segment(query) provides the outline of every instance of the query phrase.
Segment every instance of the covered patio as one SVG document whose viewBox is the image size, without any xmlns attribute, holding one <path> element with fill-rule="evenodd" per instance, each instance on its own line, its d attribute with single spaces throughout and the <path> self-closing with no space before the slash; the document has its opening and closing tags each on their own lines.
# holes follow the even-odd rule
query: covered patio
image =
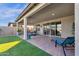
<svg viewBox="0 0 79 59">
<path fill-rule="evenodd" d="M 62 49 L 62 47 L 60 46 L 55 47 L 55 42 L 51 41 L 52 38 L 55 37 L 68 38 L 66 37 L 74 36 L 74 4 L 72 3 L 67 3 L 69 4 L 65 3 L 52 3 L 48 4 L 44 3 L 46 4 L 29 4 L 29 7 L 28 5 L 27 9 L 24 10 L 21 15 L 17 18 L 16 22 L 17 24 L 17 28 L 21 28 L 22 31 L 23 29 L 23 34 L 21 36 L 23 39 L 27 41 L 36 46 L 52 55 L 58 56 L 62 56 L 64 55 Z M 28 31 L 28 26 L 27 28 L 28 24 L 30 26 L 34 26 L 31 28 L 33 32 L 34 31 L 35 31 L 37 35 L 36 36 L 32 36 L 31 40 L 30 38 L 29 40 L 27 36 L 29 29 Z M 74 53 L 74 49 L 70 50 L 67 50 L 66 53 L 69 57 L 70 55 L 73 56 L 75 52 Z"/>
<path fill-rule="evenodd" d="M 61 46 L 59 46 L 55 47 L 55 42 L 51 41 L 51 38 L 47 36 L 42 36 L 38 35 L 40 36 L 33 36 L 32 39 L 26 40 L 28 42 L 36 46 L 37 47 L 38 47 L 51 55 L 56 56 L 64 56 L 63 50 Z M 66 55 L 69 56 L 74 56 L 75 55 L 75 51 L 74 48 L 66 48 L 65 52 L 66 50 Z"/>
</svg>

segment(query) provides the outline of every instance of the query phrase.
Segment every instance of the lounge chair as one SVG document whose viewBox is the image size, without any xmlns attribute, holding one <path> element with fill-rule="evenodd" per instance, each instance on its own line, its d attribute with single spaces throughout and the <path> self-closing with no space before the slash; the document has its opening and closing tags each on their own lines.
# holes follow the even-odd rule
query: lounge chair
<svg viewBox="0 0 79 59">
<path fill-rule="evenodd" d="M 53 39 L 54 43 L 55 41 L 55 47 L 57 47 L 57 45 L 61 45 L 63 49 L 64 54 L 66 57 L 65 47 L 69 46 L 74 44 L 75 38 L 73 37 L 68 37 L 65 39 L 60 38 L 56 37 L 54 38 Z"/>
</svg>

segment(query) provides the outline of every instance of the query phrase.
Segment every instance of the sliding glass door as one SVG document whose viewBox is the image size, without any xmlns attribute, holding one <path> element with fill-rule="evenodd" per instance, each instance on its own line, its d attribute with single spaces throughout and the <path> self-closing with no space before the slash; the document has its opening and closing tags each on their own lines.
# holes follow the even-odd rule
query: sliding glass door
<svg viewBox="0 0 79 59">
<path fill-rule="evenodd" d="M 44 24 L 44 30 L 43 31 L 45 35 L 50 35 L 57 36 L 61 36 L 61 22 L 51 22 L 53 23 Z"/>
</svg>

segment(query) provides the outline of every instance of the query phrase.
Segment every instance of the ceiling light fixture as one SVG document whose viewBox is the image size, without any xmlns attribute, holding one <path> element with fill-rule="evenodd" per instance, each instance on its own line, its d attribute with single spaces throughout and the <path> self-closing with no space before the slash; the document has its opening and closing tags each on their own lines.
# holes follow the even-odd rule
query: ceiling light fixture
<svg viewBox="0 0 79 59">
<path fill-rule="evenodd" d="M 52 13 L 52 16 L 56 15 L 54 14 L 56 13 Z"/>
</svg>

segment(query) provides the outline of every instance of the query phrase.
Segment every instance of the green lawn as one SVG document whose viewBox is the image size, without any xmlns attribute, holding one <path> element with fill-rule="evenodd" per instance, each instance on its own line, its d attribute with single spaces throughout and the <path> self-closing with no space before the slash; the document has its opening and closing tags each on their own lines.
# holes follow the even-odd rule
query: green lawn
<svg viewBox="0 0 79 59">
<path fill-rule="evenodd" d="M 22 40 L 19 44 L 5 52 L 1 53 L 0 52 L 0 56 L 49 56 L 51 55 L 42 50 L 27 42 L 16 36 L 9 36 L 7 37 L 1 37 L 0 39 L 0 43 L 3 43 L 10 42 L 18 40 Z"/>
</svg>

